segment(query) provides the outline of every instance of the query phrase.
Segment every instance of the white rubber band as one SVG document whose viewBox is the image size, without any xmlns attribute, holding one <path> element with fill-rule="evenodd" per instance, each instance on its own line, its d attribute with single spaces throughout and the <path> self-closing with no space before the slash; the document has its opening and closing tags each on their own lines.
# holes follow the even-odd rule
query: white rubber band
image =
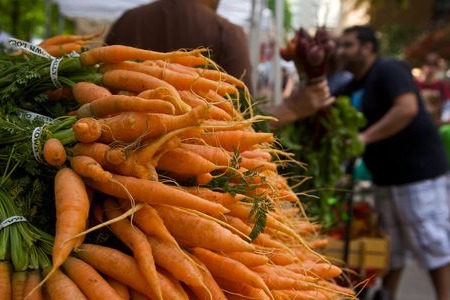
<svg viewBox="0 0 450 300">
<path fill-rule="evenodd" d="M 42 148 L 40 139 L 42 131 L 42 127 L 37 127 L 33 130 L 32 137 L 32 148 L 33 154 L 35 158 L 39 163 L 43 163 L 42 156 Z"/>
<path fill-rule="evenodd" d="M 45 123 L 51 123 L 53 120 L 53 118 L 43 115 L 33 112 L 21 109 L 17 112 L 17 114 L 18 116 L 24 119 L 31 121 L 37 120 L 42 122 Z"/>
<path fill-rule="evenodd" d="M 50 66 L 50 77 L 52 81 L 54 86 L 57 88 L 61 88 L 62 86 L 60 82 L 58 80 L 58 66 L 62 59 L 62 57 L 58 58 L 54 58 L 51 63 Z"/>
<path fill-rule="evenodd" d="M 4 228 L 15 223 L 20 222 L 25 222 L 28 220 L 25 217 L 21 216 L 12 216 L 8 218 L 7 218 L 0 223 L 0 231 Z"/>
<path fill-rule="evenodd" d="M 13 38 L 10 38 L 8 42 L 10 46 L 16 47 L 36 55 L 46 58 L 52 58 L 54 57 L 47 52 L 47 51 L 40 47 L 31 43 L 21 40 Z"/>
</svg>

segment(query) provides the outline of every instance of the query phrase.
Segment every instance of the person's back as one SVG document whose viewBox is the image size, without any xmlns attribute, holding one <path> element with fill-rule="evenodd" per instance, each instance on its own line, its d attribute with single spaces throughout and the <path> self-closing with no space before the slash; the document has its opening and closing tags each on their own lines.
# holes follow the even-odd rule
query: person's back
<svg viewBox="0 0 450 300">
<path fill-rule="evenodd" d="M 244 82 L 250 87 L 251 66 L 247 41 L 244 31 L 238 26 L 221 17 L 212 9 L 198 0 L 160 0 L 149 4 L 135 8 L 124 13 L 112 26 L 105 41 L 108 45 L 119 44 L 157 51 L 165 52 L 174 50 L 207 47 L 212 50 L 212 59 L 228 73 L 239 78 L 244 74 Z"/>
</svg>

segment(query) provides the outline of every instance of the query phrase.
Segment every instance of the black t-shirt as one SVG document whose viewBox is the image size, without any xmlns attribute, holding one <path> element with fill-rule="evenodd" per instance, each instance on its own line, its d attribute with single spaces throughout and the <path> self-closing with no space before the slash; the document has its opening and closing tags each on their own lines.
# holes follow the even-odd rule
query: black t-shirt
<svg viewBox="0 0 450 300">
<path fill-rule="evenodd" d="M 412 92 L 416 94 L 419 105 L 419 112 L 408 126 L 393 136 L 381 141 L 367 145 L 363 159 L 371 173 L 375 184 L 383 186 L 405 184 L 433 178 L 442 175 L 448 171 L 448 165 L 444 148 L 439 136 L 437 129 L 430 116 L 425 110 L 417 87 L 413 80 L 409 67 L 402 62 L 389 58 L 378 58 L 365 76 L 361 79 L 353 81 L 337 94 L 350 96 L 355 107 L 363 112 L 367 120 L 367 128 L 375 123 L 385 115 L 391 107 L 395 98 L 403 93 Z"/>
</svg>

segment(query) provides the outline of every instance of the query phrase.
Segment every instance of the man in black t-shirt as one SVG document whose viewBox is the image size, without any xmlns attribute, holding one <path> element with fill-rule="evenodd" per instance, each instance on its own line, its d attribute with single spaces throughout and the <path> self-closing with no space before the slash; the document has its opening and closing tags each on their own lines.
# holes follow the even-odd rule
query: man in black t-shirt
<svg viewBox="0 0 450 300">
<path fill-rule="evenodd" d="M 366 26 L 354 26 L 343 31 L 337 53 L 345 66 L 354 76 L 353 81 L 337 94 L 350 96 L 355 107 L 363 113 L 367 120 L 367 125 L 360 133 L 359 137 L 366 147 L 363 159 L 372 175 L 374 186 L 375 206 L 380 217 L 380 224 L 391 237 L 390 268 L 383 281 L 385 289 L 393 300 L 405 262 L 407 251 L 411 251 L 420 264 L 428 270 L 434 286 L 438 300 L 450 300 L 450 222 L 449 195 L 446 186 L 449 167 L 441 140 L 430 116 L 424 108 L 419 91 L 413 80 L 410 70 L 405 64 L 397 60 L 378 56 L 378 44 L 374 30 Z"/>
</svg>

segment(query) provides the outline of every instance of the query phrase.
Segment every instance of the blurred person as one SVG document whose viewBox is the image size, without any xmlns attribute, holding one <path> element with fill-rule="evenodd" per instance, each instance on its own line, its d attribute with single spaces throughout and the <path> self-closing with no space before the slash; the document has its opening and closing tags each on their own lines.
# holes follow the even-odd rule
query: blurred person
<svg viewBox="0 0 450 300">
<path fill-rule="evenodd" d="M 182 49 L 192 49 L 200 47 L 208 47 L 211 51 L 211 58 L 228 73 L 243 80 L 251 91 L 251 67 L 249 49 L 246 35 L 241 27 L 230 22 L 216 13 L 220 0 L 159 0 L 126 11 L 118 20 L 114 22 L 104 41 L 108 44 L 121 44 L 155 51 L 166 52 Z"/>
<path fill-rule="evenodd" d="M 433 52 L 426 55 L 421 68 L 421 74 L 416 80 L 422 94 L 425 106 L 427 110 L 433 118 L 437 126 L 439 126 L 450 121 L 449 103 L 450 103 L 450 86 L 447 80 L 443 79 L 440 65 L 441 63 L 441 57 L 436 53 Z"/>
<path fill-rule="evenodd" d="M 211 49 L 212 59 L 229 74 L 242 79 L 252 92 L 251 67 L 249 49 L 246 35 L 240 26 L 233 24 L 216 13 L 219 0 L 159 0 L 127 11 L 111 27 L 105 40 L 108 45 L 119 44 L 163 52 L 173 51 L 185 48 L 189 49 L 201 47 L 207 47 Z M 332 102 L 328 87 L 325 82 L 292 93 L 280 106 L 270 106 L 266 111 L 279 119 L 279 125 L 313 114 L 318 110 Z"/>
<path fill-rule="evenodd" d="M 446 176 L 449 170 L 444 148 L 432 119 L 425 109 L 417 86 L 414 82 L 409 68 L 403 62 L 378 55 L 378 43 L 375 31 L 367 26 L 352 26 L 343 31 L 338 49 L 338 54 L 344 65 L 354 76 L 353 80 L 337 94 L 350 96 L 354 104 L 367 118 L 367 126 L 359 133 L 359 138 L 365 145 L 363 160 L 371 174 L 374 187 L 374 198 L 380 224 L 390 238 L 390 260 L 389 269 L 383 279 L 383 288 L 378 295 L 379 299 L 394 299 L 409 250 L 421 265 L 428 271 L 438 300 L 450 300 L 450 223 L 449 195 L 446 185 Z M 387 292 L 387 297 L 380 297 Z"/>
</svg>

